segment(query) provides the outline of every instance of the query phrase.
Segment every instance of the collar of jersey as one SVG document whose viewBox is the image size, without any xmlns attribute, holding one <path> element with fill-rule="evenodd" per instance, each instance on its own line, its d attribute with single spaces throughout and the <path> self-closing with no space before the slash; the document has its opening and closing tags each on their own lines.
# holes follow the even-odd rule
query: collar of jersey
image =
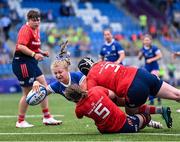
<svg viewBox="0 0 180 142">
<path fill-rule="evenodd" d="M 112 40 L 109 44 L 106 40 L 105 42 L 105 45 L 109 46 L 116 40 L 112 39 Z"/>
</svg>

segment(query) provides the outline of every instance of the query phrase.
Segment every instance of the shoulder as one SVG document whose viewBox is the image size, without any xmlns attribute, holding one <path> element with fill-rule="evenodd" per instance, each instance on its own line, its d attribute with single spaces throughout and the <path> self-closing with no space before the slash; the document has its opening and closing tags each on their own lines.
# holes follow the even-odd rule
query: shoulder
<svg viewBox="0 0 180 142">
<path fill-rule="evenodd" d="M 20 30 L 29 30 L 29 26 L 25 24 L 21 26 L 23 27 L 20 28 Z"/>
<path fill-rule="evenodd" d="M 155 45 L 152 45 L 151 48 L 154 50 L 160 49 Z"/>
<path fill-rule="evenodd" d="M 73 77 L 83 76 L 83 74 L 79 71 L 75 71 L 77 72 L 70 72 L 70 76 Z"/>
<path fill-rule="evenodd" d="M 19 33 L 24 33 L 22 34 L 29 33 L 30 33 L 31 29 L 30 31 L 30 27 L 25 24 L 26 25 L 24 25 L 20 28 Z"/>
<path fill-rule="evenodd" d="M 62 83 L 58 81 L 55 81 L 51 83 L 47 86 L 55 87 L 58 87 L 62 85 Z"/>
</svg>

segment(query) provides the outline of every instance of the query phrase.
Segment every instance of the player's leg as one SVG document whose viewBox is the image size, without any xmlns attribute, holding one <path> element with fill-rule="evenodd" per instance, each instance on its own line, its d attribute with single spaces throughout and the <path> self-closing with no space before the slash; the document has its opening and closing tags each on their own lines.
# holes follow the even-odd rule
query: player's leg
<svg viewBox="0 0 180 142">
<path fill-rule="evenodd" d="M 144 113 L 151 114 L 162 114 L 163 112 L 163 107 L 160 107 L 152 106 L 144 104 L 145 105 L 139 106 L 141 107 L 133 108 L 125 107 L 125 110 L 128 115 L 140 114 Z M 156 129 L 159 129 L 163 127 L 163 125 L 159 122 L 152 120 L 151 120 L 149 124 L 146 126 L 152 127 Z"/>
<path fill-rule="evenodd" d="M 150 122 L 151 118 L 149 114 L 145 114 L 145 113 L 143 114 L 131 115 L 131 116 L 129 115 L 127 116 L 126 121 L 124 125 L 119 132 L 122 133 L 132 133 L 137 132 L 141 129 L 142 129 L 147 126 L 148 123 Z"/>
<path fill-rule="evenodd" d="M 155 106 L 152 106 L 144 104 L 145 105 L 140 106 L 137 111 L 136 113 L 138 114 L 139 113 L 157 114 L 161 114 L 166 123 L 167 127 L 170 128 L 172 127 L 172 122 L 171 111 L 170 107 L 158 106 L 159 107 Z M 153 124 L 152 122 L 149 126 L 153 126 L 151 127 L 155 126 L 155 129 L 157 125 L 157 128 L 161 128 L 161 125 L 159 121 L 156 125 L 155 122 L 155 120 Z"/>
<path fill-rule="evenodd" d="M 180 101 L 180 90 L 172 86 L 165 82 L 164 81 L 159 91 L 156 96 L 161 98 L 166 99 Z"/>
<path fill-rule="evenodd" d="M 153 96 L 160 97 L 160 98 L 176 100 L 177 99 L 174 99 L 179 97 L 176 97 L 175 93 L 178 93 L 178 89 L 175 88 L 164 82 L 156 77 L 157 76 L 151 75 L 147 73 L 147 75 L 145 75 L 149 78 L 145 80 L 144 83 L 146 83 L 150 91 L 150 94 Z M 171 111 L 169 107 L 163 107 L 162 115 L 165 120 L 167 127 L 170 128 L 172 127 L 172 122 Z"/>
<path fill-rule="evenodd" d="M 145 113 L 143 113 L 135 115 L 139 118 L 139 129 L 143 129 L 144 128 L 149 124 L 151 120 L 151 116 L 149 114 Z"/>
<path fill-rule="evenodd" d="M 163 108 L 165 107 L 159 106 L 155 106 L 144 104 L 139 107 L 133 108 L 125 107 L 126 113 L 129 114 L 137 114 L 141 113 L 154 114 L 162 114 L 163 112 Z"/>
<path fill-rule="evenodd" d="M 159 77 L 159 67 L 154 67 L 156 68 L 152 70 L 151 73 L 152 74 L 157 75 L 155 76 Z M 161 98 L 158 97 L 157 99 L 158 103 L 158 105 L 161 105 Z M 156 99 L 152 96 L 150 97 L 154 99 L 152 100 Z"/>
<path fill-rule="evenodd" d="M 19 58 L 15 58 L 13 59 L 12 68 L 14 73 L 19 81 L 19 82 L 21 86 L 23 95 L 22 96 L 19 102 L 18 113 L 18 121 L 16 123 L 16 127 L 19 128 L 23 128 L 30 127 L 34 126 L 25 121 L 25 117 L 27 109 L 28 109 L 28 105 L 25 100 L 27 95 L 31 88 L 31 84 L 30 82 L 31 78 L 33 78 L 31 71 L 33 71 L 28 69 L 28 60 L 23 60 L 23 62 L 19 60 L 22 57 L 17 57 Z"/>
<path fill-rule="evenodd" d="M 40 105 L 41 105 L 42 111 L 44 116 L 43 119 L 43 124 L 48 125 L 58 125 L 62 123 L 62 121 L 54 119 L 50 114 L 49 110 L 48 101 L 48 97 L 46 97 Z M 47 86 L 47 85 L 44 75 L 41 75 L 37 77 L 36 80 L 40 83 L 45 86 Z"/>
<path fill-rule="evenodd" d="M 22 91 L 23 95 L 20 100 L 19 102 L 18 113 L 18 121 L 16 123 L 16 127 L 19 128 L 23 128 L 32 127 L 35 125 L 29 124 L 26 120 L 25 122 L 25 118 L 26 112 L 28 108 L 28 104 L 26 102 L 26 97 L 28 93 L 31 89 L 31 87 L 22 87 Z"/>
<path fill-rule="evenodd" d="M 149 113 L 152 113 L 156 111 L 155 107 L 149 107 L 146 105 L 142 106 L 143 102 L 145 103 L 147 101 L 145 100 L 148 96 L 146 95 L 149 94 L 156 96 L 153 94 L 157 94 L 157 93 L 161 87 L 163 82 L 160 80 L 154 75 L 153 75 L 146 71 L 142 70 L 138 70 L 138 72 L 133 82 L 128 91 L 128 96 L 127 94 L 128 99 L 126 102 L 126 106 L 130 108 L 140 107 L 138 108 L 142 110 L 140 111 L 145 111 L 149 109 L 152 111 Z M 162 109 L 158 108 L 157 111 L 157 112 L 162 113 L 163 117 L 163 118 L 165 118 L 166 123 L 168 127 L 171 126 L 172 126 L 172 122 L 171 113 L 170 115 L 169 111 L 164 111 L 168 109 L 167 108 Z M 168 117 L 164 117 L 165 115 Z M 168 110 L 170 110 L 169 107 Z M 140 105 L 141 103 L 141 107 Z"/>
</svg>

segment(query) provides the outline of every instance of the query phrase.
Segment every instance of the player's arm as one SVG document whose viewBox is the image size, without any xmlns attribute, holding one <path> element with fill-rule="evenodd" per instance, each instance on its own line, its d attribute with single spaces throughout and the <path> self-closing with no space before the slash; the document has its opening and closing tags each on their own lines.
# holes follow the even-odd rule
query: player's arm
<svg viewBox="0 0 180 142">
<path fill-rule="evenodd" d="M 33 57 L 37 60 L 43 60 L 43 56 L 44 57 L 42 54 L 36 53 L 30 49 L 26 46 L 21 44 L 18 44 L 18 50 L 22 52 L 23 54 Z"/>
<path fill-rule="evenodd" d="M 140 61 L 143 57 L 143 54 L 140 50 L 138 54 L 138 58 Z"/>
<path fill-rule="evenodd" d="M 118 106 L 125 106 L 125 98 L 121 98 L 116 95 L 113 91 L 109 90 L 108 89 L 108 94 L 109 92 L 108 97 Z"/>
<path fill-rule="evenodd" d="M 177 56 L 180 56 L 180 51 L 176 52 L 173 53 L 173 57 L 175 60 Z"/>
<path fill-rule="evenodd" d="M 125 52 L 121 45 L 119 44 L 121 43 L 116 42 L 115 44 L 117 52 L 118 52 L 119 56 L 119 58 L 114 62 L 117 64 L 123 63 L 121 62 L 124 60 L 125 56 Z"/>
<path fill-rule="evenodd" d="M 34 90 L 36 92 L 40 91 L 39 90 L 40 85 L 43 85 L 41 84 L 37 81 L 34 81 L 32 88 L 32 90 Z M 46 87 L 45 85 L 47 92 L 48 95 L 52 93 L 51 92 L 49 89 L 48 84 Z"/>
<path fill-rule="evenodd" d="M 97 61 L 104 61 L 104 56 L 100 55 L 99 56 L 99 60 Z"/>
<path fill-rule="evenodd" d="M 99 54 L 99 61 L 104 61 L 104 55 L 103 51 L 103 47 L 102 45 L 101 50 Z"/>
<path fill-rule="evenodd" d="M 35 55 L 34 51 L 30 50 L 27 46 L 20 44 L 18 44 L 18 50 L 22 52 L 24 54 L 29 56 L 34 57 Z"/>
<path fill-rule="evenodd" d="M 80 111 L 80 109 L 79 111 L 76 107 L 75 112 L 78 119 L 82 119 L 83 117 L 83 115 Z"/>
<path fill-rule="evenodd" d="M 83 90 L 87 90 L 87 86 L 86 79 L 85 77 L 79 85 L 80 85 L 80 86 Z"/>
<path fill-rule="evenodd" d="M 125 53 L 124 50 L 122 50 L 118 52 L 119 56 L 119 57 L 115 63 L 118 64 L 119 64 L 123 61 L 125 57 Z"/>
<path fill-rule="evenodd" d="M 151 58 L 146 61 L 148 63 L 150 63 L 158 60 L 162 58 L 162 54 L 159 49 L 156 53 L 156 56 Z"/>
<path fill-rule="evenodd" d="M 49 57 L 49 53 L 50 52 L 46 51 L 39 49 L 39 52 L 44 56 Z"/>
</svg>

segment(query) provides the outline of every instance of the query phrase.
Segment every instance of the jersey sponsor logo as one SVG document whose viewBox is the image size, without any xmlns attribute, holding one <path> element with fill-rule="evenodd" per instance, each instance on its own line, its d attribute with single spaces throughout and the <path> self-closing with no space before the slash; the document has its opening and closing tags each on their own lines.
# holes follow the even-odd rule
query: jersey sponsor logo
<svg viewBox="0 0 180 142">
<path fill-rule="evenodd" d="M 41 43 L 39 40 L 38 42 L 32 41 L 32 45 L 40 45 Z"/>
<path fill-rule="evenodd" d="M 31 83 L 33 83 L 35 79 L 33 76 L 32 78 L 30 78 L 28 82 Z"/>
<path fill-rule="evenodd" d="M 115 46 L 113 44 L 112 49 L 112 50 L 116 50 Z"/>
<path fill-rule="evenodd" d="M 20 85 L 24 85 L 26 83 L 23 81 L 19 81 Z"/>
</svg>

